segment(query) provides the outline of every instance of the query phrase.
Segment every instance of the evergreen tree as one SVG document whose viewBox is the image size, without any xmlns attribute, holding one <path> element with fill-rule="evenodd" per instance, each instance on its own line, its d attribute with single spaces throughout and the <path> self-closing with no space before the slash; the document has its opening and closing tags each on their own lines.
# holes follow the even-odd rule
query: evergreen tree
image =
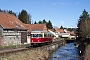
<svg viewBox="0 0 90 60">
<path fill-rule="evenodd" d="M 11 10 L 1 10 L 0 8 L 0 12 L 8 13 L 16 16 L 16 13 Z"/>
<path fill-rule="evenodd" d="M 63 26 L 61 26 L 60 29 L 63 29 Z"/>
<path fill-rule="evenodd" d="M 36 20 L 34 23 L 35 24 L 37 24 Z"/>
<path fill-rule="evenodd" d="M 77 28 L 67 28 L 68 31 L 74 31 L 75 33 L 76 29 Z"/>
<path fill-rule="evenodd" d="M 0 11 L 1 12 L 2 12 L 1 8 Z"/>
<path fill-rule="evenodd" d="M 41 21 L 39 21 L 38 24 L 43 24 L 43 22 Z"/>
<path fill-rule="evenodd" d="M 48 22 L 44 19 L 43 21 L 39 21 L 38 24 L 46 24 L 47 28 L 52 29 L 52 27 L 53 29 L 52 24 L 50 20 Z M 35 21 L 35 23 L 36 23 L 36 22 Z"/>
<path fill-rule="evenodd" d="M 45 23 L 47 23 L 45 19 L 44 18 L 43 23 L 47 24 Z"/>
<path fill-rule="evenodd" d="M 8 13 L 11 14 L 13 13 L 12 10 L 9 10 Z"/>
<path fill-rule="evenodd" d="M 52 25 L 51 21 L 49 20 L 46 25 L 49 29 L 52 29 L 53 28 Z"/>
<path fill-rule="evenodd" d="M 20 20 L 24 23 L 30 23 L 30 18 L 31 18 L 29 14 L 28 14 L 26 10 L 22 10 L 20 14 L 19 12 L 18 19 Z"/>
<path fill-rule="evenodd" d="M 89 27 L 90 23 L 90 18 L 88 12 L 86 12 L 85 8 L 84 10 L 78 21 L 78 23 L 77 28 L 78 26 L 77 30 L 77 34 L 80 39 L 81 36 L 82 40 L 85 39 L 89 34 L 90 36 L 90 25 Z"/>
<path fill-rule="evenodd" d="M 12 14 L 16 16 L 16 13 L 12 12 L 12 10 L 9 10 L 8 13 L 11 14 Z"/>
</svg>

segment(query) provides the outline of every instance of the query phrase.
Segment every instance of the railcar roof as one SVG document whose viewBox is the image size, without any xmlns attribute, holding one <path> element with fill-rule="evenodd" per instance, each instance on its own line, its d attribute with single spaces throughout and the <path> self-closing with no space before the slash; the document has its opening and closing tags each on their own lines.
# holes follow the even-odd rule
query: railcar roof
<svg viewBox="0 0 90 60">
<path fill-rule="evenodd" d="M 52 33 L 39 30 L 34 30 L 36 31 L 31 31 L 31 33 L 35 32 L 38 33 L 43 32 L 47 34 L 52 34 Z"/>
<path fill-rule="evenodd" d="M 40 30 L 36 30 L 34 31 L 30 31 L 33 32 L 45 32 Z"/>
</svg>

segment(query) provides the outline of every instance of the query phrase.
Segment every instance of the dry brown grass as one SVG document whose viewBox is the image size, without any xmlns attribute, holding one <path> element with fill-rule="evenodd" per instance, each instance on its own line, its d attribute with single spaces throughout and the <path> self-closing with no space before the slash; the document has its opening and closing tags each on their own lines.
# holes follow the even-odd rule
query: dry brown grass
<svg viewBox="0 0 90 60">
<path fill-rule="evenodd" d="M 90 46 L 89 44 L 86 48 L 84 58 L 84 60 L 90 60 Z"/>
<path fill-rule="evenodd" d="M 5 57 L 2 60 L 46 60 L 49 57 L 49 54 L 48 51 L 45 51 L 44 49 L 42 50 L 41 49 L 38 49 L 38 50 L 30 50 L 30 51 L 26 51 L 26 52 L 20 52 L 16 54 L 12 54 L 9 56 L 8 57 Z M 1 60 L 1 59 L 0 60 Z"/>
</svg>

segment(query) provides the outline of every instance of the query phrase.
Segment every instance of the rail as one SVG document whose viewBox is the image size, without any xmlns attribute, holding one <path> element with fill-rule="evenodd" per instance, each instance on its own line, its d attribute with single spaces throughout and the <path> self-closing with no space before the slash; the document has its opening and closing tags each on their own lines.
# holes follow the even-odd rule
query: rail
<svg viewBox="0 0 90 60">
<path fill-rule="evenodd" d="M 22 52 L 22 51 L 25 52 L 25 51 L 28 51 L 28 50 L 31 51 L 31 50 L 34 50 L 34 51 L 37 50 L 37 49 L 42 48 L 42 49 L 45 48 L 45 49 L 49 49 L 51 45 L 53 49 L 54 45 L 56 45 L 56 44 L 62 44 L 62 41 L 61 40 L 60 41 L 54 41 L 54 42 L 48 45 L 44 45 L 40 47 L 33 47 L 31 46 L 29 48 L 26 48 L 24 47 L 24 48 L 18 48 L 18 49 L 2 50 L 2 51 L 0 51 L 0 56 L 6 56 L 10 54 L 16 54 L 17 52 Z M 46 48 L 45 47 L 46 47 Z M 47 48 L 48 47 L 48 48 Z"/>
</svg>

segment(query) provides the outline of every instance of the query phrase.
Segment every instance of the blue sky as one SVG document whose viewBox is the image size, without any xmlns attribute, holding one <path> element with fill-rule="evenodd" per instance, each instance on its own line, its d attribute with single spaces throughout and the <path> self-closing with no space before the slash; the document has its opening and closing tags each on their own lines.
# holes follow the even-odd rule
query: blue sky
<svg viewBox="0 0 90 60">
<path fill-rule="evenodd" d="M 90 0 L 0 0 L 0 9 L 4 10 L 2 9 L 11 10 L 16 13 L 21 12 L 22 9 L 25 9 L 29 14 L 30 12 L 31 17 L 32 16 L 31 20 L 32 18 L 32 22 L 37 21 L 37 22 L 41 20 L 42 21 L 44 19 L 46 19 L 46 21 L 50 20 L 52 22 L 53 26 L 61 27 L 60 26 L 62 25 L 64 27 L 75 27 L 77 26 L 77 22 L 79 18 L 82 13 L 82 11 L 85 9 L 89 14 L 90 12 L 90 6 L 89 8 L 90 4 Z"/>
</svg>

